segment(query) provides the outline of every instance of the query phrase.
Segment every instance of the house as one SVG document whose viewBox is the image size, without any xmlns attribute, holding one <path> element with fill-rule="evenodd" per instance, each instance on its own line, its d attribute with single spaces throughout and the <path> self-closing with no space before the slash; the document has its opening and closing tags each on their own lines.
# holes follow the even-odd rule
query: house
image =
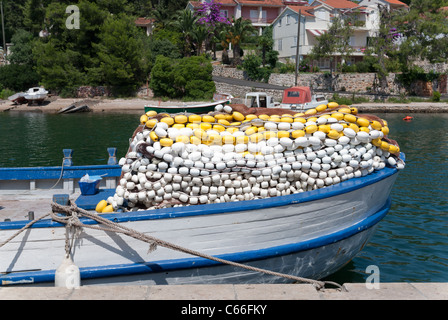
<svg viewBox="0 0 448 320">
<path fill-rule="evenodd" d="M 134 21 L 136 26 L 144 29 L 146 33 L 147 36 L 151 35 L 153 31 L 153 25 L 155 20 L 153 19 L 149 19 L 141 17 Z"/>
<path fill-rule="evenodd" d="M 251 20 L 253 26 L 259 30 L 259 34 L 261 34 L 263 28 L 269 26 L 278 16 L 288 4 L 304 4 L 308 1 L 298 0 L 221 0 L 217 1 L 221 4 L 221 16 L 229 18 L 229 20 L 241 18 Z M 199 1 L 190 1 L 187 5 L 187 9 L 194 10 L 200 7 L 201 3 L 207 2 L 207 0 L 201 0 Z"/>
<path fill-rule="evenodd" d="M 279 52 L 279 58 L 285 60 L 287 59 L 296 60 L 297 41 L 298 28 L 297 23 L 300 11 L 301 19 L 299 42 L 299 60 L 305 58 L 311 53 L 312 49 L 317 43 L 317 38 L 328 30 L 332 23 L 332 19 L 338 16 L 344 19 L 349 19 L 349 23 L 353 25 L 353 34 L 350 39 L 350 44 L 353 50 L 351 56 L 343 62 L 348 64 L 352 64 L 362 60 L 364 55 L 364 50 L 368 44 L 369 38 L 374 36 L 379 26 L 378 2 L 388 5 L 391 10 L 401 8 L 406 5 L 397 0 L 366 0 L 362 1 L 358 4 L 347 0 L 314 0 L 308 5 L 296 6 L 290 5 L 286 6 L 273 23 L 273 29 L 274 49 Z M 314 64 L 323 70 L 328 70 L 335 59 L 331 58 L 321 59 Z M 342 62 L 340 54 L 336 54 L 336 59 L 339 63 Z M 288 21 L 294 21 L 292 26 Z"/>
<path fill-rule="evenodd" d="M 287 59 L 296 60 L 297 48 L 297 42 L 300 42 L 299 50 L 301 51 L 299 53 L 302 57 L 309 46 L 308 40 L 305 34 L 306 32 L 306 26 L 310 26 L 315 20 L 314 11 L 314 7 L 306 6 L 300 6 L 288 5 L 273 22 L 273 31 L 274 49 L 279 52 L 279 58 L 286 60 Z M 299 12 L 300 14 L 300 27 L 298 26 L 299 18 Z M 300 33 L 299 37 L 297 36 L 300 30 Z M 321 30 L 325 30 L 323 26 Z"/>
<path fill-rule="evenodd" d="M 367 26 L 370 30 L 374 30 L 374 31 L 378 30 L 379 26 L 379 6 L 383 6 L 390 10 L 395 10 L 399 9 L 408 8 L 407 4 L 404 3 L 398 0 L 362 0 L 358 5 L 365 7 L 368 13 Z"/>
</svg>

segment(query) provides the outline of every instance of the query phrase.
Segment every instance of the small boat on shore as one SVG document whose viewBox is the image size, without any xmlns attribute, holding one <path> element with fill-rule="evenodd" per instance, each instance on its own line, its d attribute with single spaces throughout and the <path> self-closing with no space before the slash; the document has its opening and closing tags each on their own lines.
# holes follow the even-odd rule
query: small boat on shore
<svg viewBox="0 0 448 320">
<path fill-rule="evenodd" d="M 18 105 L 22 104 L 27 103 L 27 101 L 25 97 L 25 93 L 24 92 L 20 92 L 8 97 L 8 101 L 9 100 L 15 104 Z"/>
<path fill-rule="evenodd" d="M 32 87 L 34 88 L 30 88 L 26 93 L 25 91 L 24 97 L 28 102 L 30 104 L 36 104 L 34 103 L 40 104 L 46 99 L 48 95 L 48 91 L 41 87 Z"/>
<path fill-rule="evenodd" d="M 212 102 L 209 102 L 191 105 L 186 104 L 182 105 L 165 106 L 157 105 L 159 106 L 151 105 L 145 105 L 144 109 L 145 113 L 149 111 L 155 111 L 158 113 L 195 113 L 202 114 L 207 113 L 214 110 L 216 106 L 222 104 L 222 105 L 229 104 L 233 98 L 233 96 L 228 94 L 214 94 Z"/>
</svg>

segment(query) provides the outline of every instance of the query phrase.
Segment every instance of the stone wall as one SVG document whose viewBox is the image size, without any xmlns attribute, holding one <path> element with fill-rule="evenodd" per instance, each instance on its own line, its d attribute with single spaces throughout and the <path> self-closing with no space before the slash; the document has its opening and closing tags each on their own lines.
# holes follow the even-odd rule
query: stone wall
<svg viewBox="0 0 448 320">
<path fill-rule="evenodd" d="M 243 80 L 246 80 L 246 76 L 244 71 L 232 67 L 220 65 L 214 65 L 212 74 L 213 76 L 217 76 L 231 78 Z"/>
<path fill-rule="evenodd" d="M 77 98 L 83 98 L 104 97 L 108 97 L 112 96 L 110 91 L 107 87 L 101 86 L 82 86 L 77 89 Z"/>
<path fill-rule="evenodd" d="M 325 91 L 338 91 L 354 93 L 374 93 L 379 84 L 376 73 L 337 73 L 332 76 L 328 73 L 300 73 L 298 76 L 298 86 L 311 86 L 314 90 Z M 228 67 L 218 66 L 214 66 L 213 75 L 218 76 L 239 79 L 245 79 L 245 75 L 243 71 Z M 295 85 L 295 74 L 281 74 L 275 73 L 270 75 L 269 83 L 275 85 L 290 87 Z M 387 78 L 387 83 L 386 94 L 399 94 L 405 90 L 396 80 L 396 74 L 390 74 Z"/>
<path fill-rule="evenodd" d="M 283 90 L 279 90 L 260 88 L 244 86 L 234 85 L 229 84 L 220 82 L 215 82 L 216 92 L 221 93 L 229 93 L 234 97 L 233 102 L 238 103 L 244 103 L 245 95 L 250 92 L 259 91 L 266 92 L 268 95 L 273 96 L 275 101 L 281 101 L 283 92 Z"/>
</svg>

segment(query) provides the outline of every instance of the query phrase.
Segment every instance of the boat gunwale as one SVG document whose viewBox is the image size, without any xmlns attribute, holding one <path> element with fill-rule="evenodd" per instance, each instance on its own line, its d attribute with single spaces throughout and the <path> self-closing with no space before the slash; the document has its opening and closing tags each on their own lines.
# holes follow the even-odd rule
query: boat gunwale
<svg viewBox="0 0 448 320">
<path fill-rule="evenodd" d="M 135 211 L 118 213 L 102 214 L 102 217 L 118 223 L 147 220 L 166 219 L 230 213 L 241 211 L 248 211 L 278 207 L 320 200 L 351 192 L 378 182 L 398 173 L 396 168 L 385 167 L 385 168 L 362 177 L 349 179 L 328 187 L 300 193 L 263 199 L 258 199 L 233 202 L 164 208 L 153 210 Z M 29 220 L 0 222 L 0 230 L 9 230 L 20 229 L 30 222 Z M 45 228 L 64 227 L 64 225 L 49 219 L 44 219 L 33 224 L 30 228 Z M 89 225 L 98 224 L 96 221 L 86 218 L 80 218 L 82 222 Z"/>
<path fill-rule="evenodd" d="M 239 252 L 219 254 L 213 256 L 225 260 L 242 263 L 273 258 L 319 248 L 328 245 L 342 241 L 376 226 L 387 214 L 391 207 L 391 197 L 389 196 L 383 206 L 373 214 L 344 229 L 340 230 L 304 241 L 265 248 Z M 197 268 L 218 266 L 223 264 L 215 261 L 200 257 L 190 257 L 171 260 L 148 261 L 136 263 L 86 267 L 80 267 L 81 278 L 84 280 L 90 279 L 151 273 L 174 271 L 181 269 Z M 0 286 L 8 285 L 47 282 L 54 281 L 55 270 L 37 270 L 35 271 L 0 274 Z"/>
<path fill-rule="evenodd" d="M 100 165 L 78 166 L 50 166 L 28 167 L 6 167 L 0 168 L 0 181 L 36 180 L 49 179 L 58 179 L 61 175 L 62 171 L 62 179 L 75 178 L 80 178 L 87 173 L 94 173 L 105 170 L 115 173 L 112 175 L 107 175 L 107 177 L 119 177 L 121 173 L 121 167 L 118 165 Z"/>
</svg>

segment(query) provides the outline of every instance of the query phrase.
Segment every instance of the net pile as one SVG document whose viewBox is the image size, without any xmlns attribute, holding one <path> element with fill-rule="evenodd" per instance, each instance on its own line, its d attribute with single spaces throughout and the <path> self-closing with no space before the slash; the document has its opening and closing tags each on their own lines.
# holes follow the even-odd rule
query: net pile
<svg viewBox="0 0 448 320">
<path fill-rule="evenodd" d="M 140 124 L 131 139 L 127 155 L 118 162 L 122 167 L 122 174 L 114 196 L 100 202 L 97 207 L 97 212 L 111 212 L 119 209 L 126 210 L 151 209 L 167 207 L 249 200 L 281 196 L 308 191 L 333 185 L 345 180 L 361 177 L 388 166 L 403 169 L 405 164 L 399 157 L 400 149 L 396 142 L 388 138 L 389 129 L 386 121 L 374 116 L 359 115 L 357 109 L 330 103 L 299 113 L 287 112 L 281 109 L 262 109 L 256 110 L 234 105 L 217 106 L 214 112 L 207 114 L 158 114 L 152 110 L 140 117 Z"/>
</svg>

